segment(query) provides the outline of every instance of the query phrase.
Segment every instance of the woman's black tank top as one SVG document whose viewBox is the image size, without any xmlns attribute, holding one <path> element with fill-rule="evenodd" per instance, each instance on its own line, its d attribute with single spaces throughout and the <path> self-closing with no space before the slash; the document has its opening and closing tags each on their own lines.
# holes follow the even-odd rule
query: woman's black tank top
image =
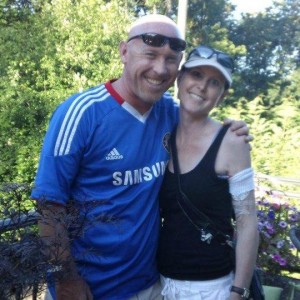
<svg viewBox="0 0 300 300">
<path fill-rule="evenodd" d="M 233 270 L 233 264 L 231 258 L 231 250 L 229 246 L 223 246 L 217 241 L 213 239 L 210 244 L 201 241 L 200 236 L 200 232 L 187 218 L 182 211 L 177 201 L 176 196 L 178 192 L 177 185 L 177 177 L 167 169 L 166 171 L 160 194 L 160 204 L 162 221 L 158 251 L 158 267 L 160 272 L 165 276 L 176 279 L 187 280 L 206 280 L 218 278 L 227 274 Z M 219 177 L 215 171 L 215 163 L 218 152 L 228 126 L 223 126 L 219 132 L 203 158 L 193 170 L 187 173 L 180 175 L 181 185 L 182 189 L 196 207 L 210 217 L 220 230 L 232 236 L 231 216 L 232 218 L 232 206 L 227 177 Z"/>
</svg>

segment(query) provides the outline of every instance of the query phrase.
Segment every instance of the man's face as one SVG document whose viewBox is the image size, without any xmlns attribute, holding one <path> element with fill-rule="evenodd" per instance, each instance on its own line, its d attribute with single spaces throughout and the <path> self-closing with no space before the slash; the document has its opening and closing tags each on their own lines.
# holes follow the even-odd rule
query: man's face
<svg viewBox="0 0 300 300">
<path fill-rule="evenodd" d="M 146 108 L 151 106 L 160 99 L 163 93 L 168 90 L 169 87 L 173 85 L 177 75 L 179 66 L 182 56 L 182 52 L 171 50 L 168 42 L 161 47 L 156 47 L 150 46 L 143 42 L 143 38 L 137 38 L 127 42 L 123 42 L 121 45 L 121 50 L 122 60 L 124 64 L 124 77 L 126 84 L 126 94 L 129 99 L 123 99 L 135 106 L 143 106 Z M 158 32 L 168 37 L 178 37 L 176 30 L 173 27 L 164 25 L 161 29 L 153 23 L 152 28 L 147 28 L 147 32 L 140 32 L 137 34 L 152 32 Z"/>
</svg>

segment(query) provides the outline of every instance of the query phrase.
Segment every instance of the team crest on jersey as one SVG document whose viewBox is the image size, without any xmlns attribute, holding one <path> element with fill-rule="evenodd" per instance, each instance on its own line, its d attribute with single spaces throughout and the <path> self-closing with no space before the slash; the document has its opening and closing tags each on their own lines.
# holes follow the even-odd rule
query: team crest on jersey
<svg viewBox="0 0 300 300">
<path fill-rule="evenodd" d="M 163 145 L 167 152 L 170 153 L 169 142 L 171 134 L 169 132 L 165 134 L 163 138 Z"/>
</svg>

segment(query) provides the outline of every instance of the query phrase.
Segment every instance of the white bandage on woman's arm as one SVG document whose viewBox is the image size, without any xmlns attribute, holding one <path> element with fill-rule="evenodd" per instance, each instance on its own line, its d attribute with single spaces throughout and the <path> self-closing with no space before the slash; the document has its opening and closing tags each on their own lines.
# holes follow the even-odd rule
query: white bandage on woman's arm
<svg viewBox="0 0 300 300">
<path fill-rule="evenodd" d="M 252 168 L 248 168 L 239 172 L 229 179 L 229 191 L 232 196 L 233 202 L 232 200 L 234 210 L 236 215 L 245 214 L 250 214 L 255 212 L 255 202 L 253 197 L 248 197 L 255 188 L 254 179 L 254 173 Z"/>
</svg>

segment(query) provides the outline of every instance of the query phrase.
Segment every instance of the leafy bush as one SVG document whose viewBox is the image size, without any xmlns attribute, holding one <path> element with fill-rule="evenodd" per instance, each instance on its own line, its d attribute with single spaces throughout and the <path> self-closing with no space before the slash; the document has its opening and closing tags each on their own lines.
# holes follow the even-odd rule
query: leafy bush
<svg viewBox="0 0 300 300">
<path fill-rule="evenodd" d="M 37 208 L 34 201 L 29 199 L 30 186 L 23 184 L 5 184 L 0 189 L 0 254 L 0 300 L 7 300 L 13 299 L 20 300 L 32 294 L 39 295 L 45 288 L 46 282 L 49 283 L 49 270 L 53 274 L 51 284 L 55 284 L 56 280 L 61 280 L 71 275 L 68 271 L 68 264 L 71 263 L 60 255 L 65 251 L 62 247 L 61 223 L 65 227 L 69 234 L 69 238 L 70 244 L 75 239 L 83 235 L 85 230 L 92 226 L 97 226 L 98 223 L 117 221 L 112 217 L 104 215 L 88 219 L 87 216 L 92 209 L 99 205 L 104 204 L 104 201 L 94 201 L 83 206 L 78 207 L 74 201 L 70 201 L 66 213 L 58 214 L 55 209 L 55 205 L 51 205 L 45 201 L 40 201 Z M 55 238 L 49 242 L 45 242 L 44 238 L 39 236 L 37 226 L 38 221 L 53 227 Z M 55 224 L 50 223 L 49 215 L 55 216 Z M 90 249 L 91 252 L 96 249 Z M 46 208 L 47 213 L 44 213 Z"/>
</svg>

